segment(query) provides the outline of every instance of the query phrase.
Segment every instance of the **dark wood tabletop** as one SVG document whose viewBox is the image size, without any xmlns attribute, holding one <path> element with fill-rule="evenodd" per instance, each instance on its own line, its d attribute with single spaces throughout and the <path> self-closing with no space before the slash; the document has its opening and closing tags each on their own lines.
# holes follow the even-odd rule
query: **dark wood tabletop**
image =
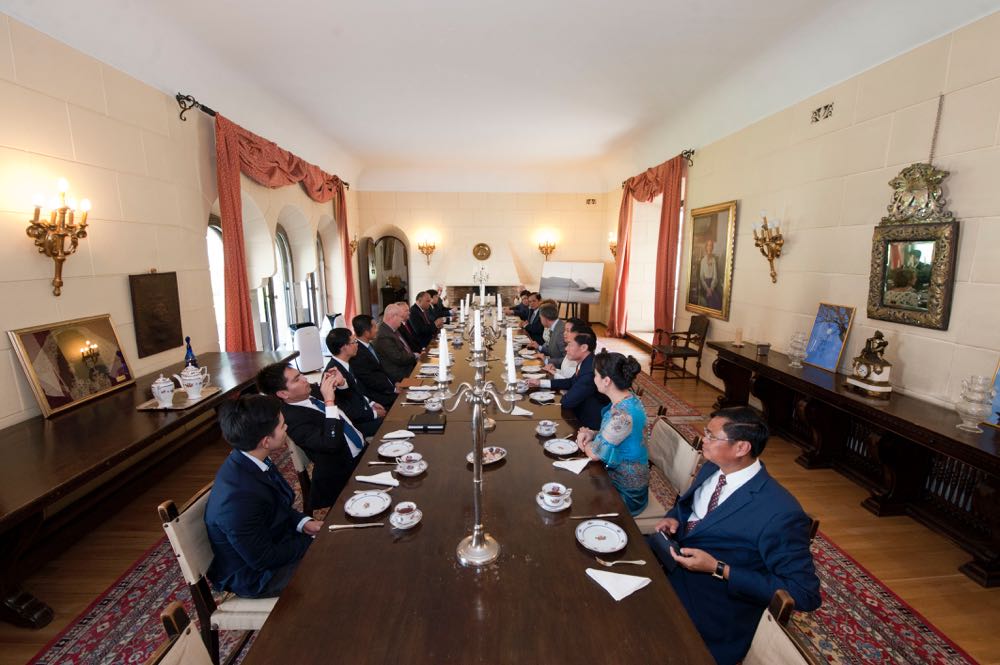
<svg viewBox="0 0 1000 665">
<path fill-rule="evenodd" d="M 178 363 L 137 379 L 135 383 L 47 419 L 38 416 L 4 429 L 0 434 L 4 449 L 4 463 L 0 468 L 0 532 L 27 515 L 86 483 L 170 432 L 185 425 L 232 394 L 250 385 L 259 369 L 267 364 L 288 359 L 298 353 L 216 353 L 201 353 L 198 364 L 209 369 L 212 385 L 222 389 L 188 409 L 181 411 L 137 411 L 136 407 L 151 398 L 150 384 L 162 373 L 168 377 L 182 369 L 185 363 Z"/>
<path fill-rule="evenodd" d="M 455 549 L 473 527 L 473 467 L 464 460 L 472 447 L 467 404 L 453 412 L 443 434 L 419 434 L 411 440 L 430 467 L 416 478 L 399 477 L 400 486 L 390 491 L 394 503 L 413 500 L 423 512 L 422 522 L 408 531 L 395 530 L 388 524 L 389 511 L 360 521 L 345 515 L 344 504 L 358 490 L 379 487 L 352 479 L 327 516 L 327 525 L 382 521 L 385 527 L 331 532 L 323 528 L 247 655 L 248 665 L 283 663 L 547 663 L 713 663 L 710 656 L 600 463 L 593 462 L 579 475 L 555 467 L 534 431 L 540 413 L 530 418 L 497 416 L 496 430 L 487 434 L 486 444 L 500 446 L 509 452 L 503 461 L 484 467 L 484 525 L 501 546 L 500 559 L 481 569 L 460 566 Z M 620 516 L 609 519 L 626 530 L 628 547 L 604 559 L 646 559 L 648 565 L 602 568 L 573 536 L 580 522 L 569 517 L 616 511 Z M 651 584 L 618 602 L 586 574 L 586 568 L 650 577 Z M 573 505 L 563 512 L 549 513 L 535 503 L 542 485 L 554 480 L 573 488 Z M 374 444 L 364 454 L 355 474 L 373 475 L 391 467 L 367 465 L 379 458 Z M 398 412 L 421 412 L 394 405 L 381 432 L 399 428 Z M 462 352 L 453 370 L 456 382 L 473 377 Z M 556 416 L 561 431 L 568 431 L 572 424 Z"/>
</svg>

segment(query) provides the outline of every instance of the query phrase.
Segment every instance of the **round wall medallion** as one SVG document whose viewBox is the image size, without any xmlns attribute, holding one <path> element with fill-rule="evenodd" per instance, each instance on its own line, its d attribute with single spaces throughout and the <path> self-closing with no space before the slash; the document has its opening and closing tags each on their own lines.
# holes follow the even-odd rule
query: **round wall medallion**
<svg viewBox="0 0 1000 665">
<path fill-rule="evenodd" d="M 487 260 L 491 255 L 491 248 L 485 243 L 478 243 L 473 248 L 472 253 L 475 258 L 481 261 Z"/>
</svg>

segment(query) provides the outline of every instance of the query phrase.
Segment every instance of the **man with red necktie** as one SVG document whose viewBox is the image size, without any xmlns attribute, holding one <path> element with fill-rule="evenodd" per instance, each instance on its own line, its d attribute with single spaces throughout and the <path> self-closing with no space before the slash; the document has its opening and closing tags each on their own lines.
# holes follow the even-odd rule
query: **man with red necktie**
<svg viewBox="0 0 1000 665">
<path fill-rule="evenodd" d="M 794 598 L 796 610 L 813 611 L 821 604 L 819 585 L 809 547 L 810 520 L 794 497 L 771 476 L 759 459 L 768 439 L 768 429 L 753 408 L 735 407 L 714 412 L 704 432 L 702 451 L 706 461 L 692 485 L 657 525 L 657 531 L 675 536 L 681 549 L 661 547 L 662 534 L 648 536 L 654 551 L 661 561 L 668 555 L 676 565 L 667 576 L 714 658 L 722 665 L 737 663 L 746 655 L 761 615 L 778 589 L 784 589 Z"/>
</svg>

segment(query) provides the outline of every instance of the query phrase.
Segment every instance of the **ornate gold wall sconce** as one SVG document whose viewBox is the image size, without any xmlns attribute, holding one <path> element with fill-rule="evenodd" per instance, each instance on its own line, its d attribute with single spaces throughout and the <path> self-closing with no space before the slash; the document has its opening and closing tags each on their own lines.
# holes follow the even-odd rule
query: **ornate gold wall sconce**
<svg viewBox="0 0 1000 665">
<path fill-rule="evenodd" d="M 349 246 L 350 252 L 352 256 L 356 254 L 359 244 L 356 232 L 353 239 L 349 241 Z"/>
<path fill-rule="evenodd" d="M 770 227 L 765 211 L 761 211 L 762 223 L 754 222 L 753 236 L 755 241 L 755 245 L 769 263 L 772 283 L 776 283 L 776 271 L 774 265 L 774 260 L 780 257 L 784 240 L 780 228 L 780 220 L 775 219 Z"/>
<path fill-rule="evenodd" d="M 33 239 L 38 252 L 53 259 L 55 263 L 55 272 L 52 282 L 54 295 L 59 296 L 63 285 L 62 274 L 63 264 L 68 256 L 76 252 L 80 240 L 87 237 L 87 218 L 91 205 L 89 200 L 84 199 L 78 204 L 73 198 L 67 199 L 68 183 L 65 178 L 59 178 L 57 187 L 60 196 L 49 203 L 47 221 L 41 214 L 43 205 L 41 196 L 36 196 L 34 207 L 34 215 L 26 230 L 26 234 Z M 82 214 L 79 224 L 75 223 L 75 213 L 79 210 Z"/>
<path fill-rule="evenodd" d="M 617 234 L 614 232 L 608 232 L 608 243 L 609 249 L 613 257 L 617 258 L 617 250 L 618 246 L 617 239 Z"/>
<path fill-rule="evenodd" d="M 554 234 L 548 231 L 544 231 L 538 237 L 538 248 L 547 261 L 549 257 L 556 249 L 556 242 Z"/>
<path fill-rule="evenodd" d="M 420 252 L 424 254 L 428 265 L 430 264 L 430 258 L 436 249 L 436 245 L 434 241 L 428 238 L 426 238 L 418 242 L 418 248 Z"/>
</svg>

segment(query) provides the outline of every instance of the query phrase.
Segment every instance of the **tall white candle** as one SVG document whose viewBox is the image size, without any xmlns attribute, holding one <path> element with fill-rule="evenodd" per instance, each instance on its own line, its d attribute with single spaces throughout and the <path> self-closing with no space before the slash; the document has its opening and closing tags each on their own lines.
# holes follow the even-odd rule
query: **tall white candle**
<svg viewBox="0 0 1000 665">
<path fill-rule="evenodd" d="M 460 323 L 463 324 L 465 323 L 466 313 L 466 300 L 460 300 Z"/>
<path fill-rule="evenodd" d="M 482 341 L 481 318 L 481 310 L 474 310 L 474 350 L 478 351 L 482 351 Z"/>
<path fill-rule="evenodd" d="M 500 294 L 499 291 L 496 295 L 496 306 L 498 310 L 502 310 L 502 299 Z"/>
<path fill-rule="evenodd" d="M 443 367 L 448 367 L 450 364 L 450 351 L 448 335 L 446 330 L 442 329 L 441 334 L 439 361 Z"/>
<path fill-rule="evenodd" d="M 512 383 L 516 382 L 516 372 L 514 360 L 514 355 L 512 337 L 512 328 L 506 328 L 506 351 L 507 373 L 507 382 Z"/>
<path fill-rule="evenodd" d="M 486 287 L 484 282 L 481 282 L 479 292 L 480 290 L 480 306 L 484 308 L 486 304 L 485 295 L 485 291 Z"/>
<path fill-rule="evenodd" d="M 445 332 L 442 328 L 439 335 L 439 347 L 438 370 L 438 381 L 442 382 L 446 381 L 447 371 L 446 361 L 447 362 L 446 352 L 447 354 Z"/>
</svg>

